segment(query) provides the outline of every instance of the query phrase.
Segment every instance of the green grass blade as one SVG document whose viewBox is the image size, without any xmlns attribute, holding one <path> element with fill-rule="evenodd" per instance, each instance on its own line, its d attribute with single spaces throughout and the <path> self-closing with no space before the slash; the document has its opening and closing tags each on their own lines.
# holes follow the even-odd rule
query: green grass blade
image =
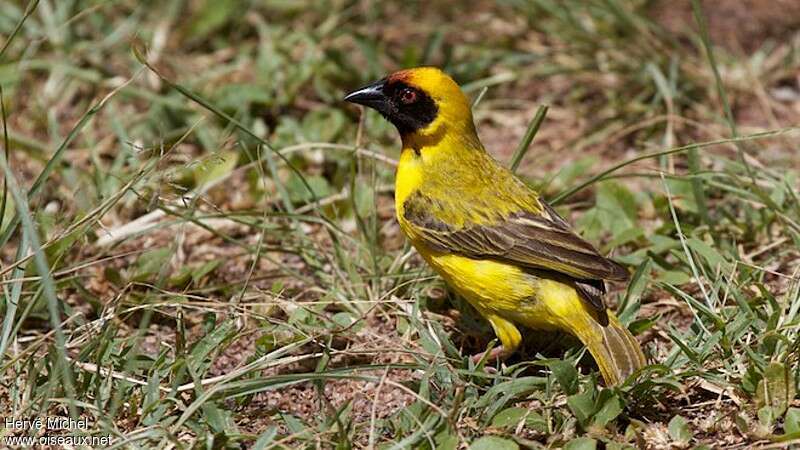
<svg viewBox="0 0 800 450">
<path fill-rule="evenodd" d="M 7 116 L 5 108 L 5 102 L 2 85 L 0 85 L 0 112 L 3 123 L 3 136 L 5 156 L 6 160 L 10 160 L 10 143 L 8 135 L 7 120 Z M 6 211 L 8 196 L 7 180 L 3 179 L 3 189 L 2 198 L 0 201 L 0 230 L 2 230 Z"/>
<path fill-rule="evenodd" d="M 0 62 L 2 62 L 3 56 L 17 35 L 28 18 L 35 10 L 39 3 L 39 0 L 32 0 L 28 5 L 22 17 L 6 40 L 3 46 L 0 50 Z"/>
<path fill-rule="evenodd" d="M 75 399 L 75 388 L 67 360 L 65 345 L 65 337 L 61 325 L 59 302 L 57 297 L 55 284 L 45 255 L 41 247 L 36 226 L 34 225 L 27 201 L 9 166 L 4 154 L 0 153 L 0 166 L 8 183 L 9 189 L 14 200 L 23 230 L 27 237 L 30 247 L 34 254 L 34 264 L 40 276 L 49 312 L 51 325 L 55 333 L 55 346 L 57 354 L 57 360 L 59 375 L 69 400 L 68 407 L 72 416 L 76 418 L 77 412 L 73 403 Z"/>
<path fill-rule="evenodd" d="M 800 130 L 799 126 L 792 126 L 783 128 L 756 133 L 748 135 L 689 144 L 682 146 L 666 150 L 644 154 L 619 163 L 579 184 L 556 195 L 549 203 L 556 205 L 578 192 L 604 179 L 609 175 L 625 167 L 637 162 L 662 156 L 686 152 L 693 149 L 699 149 L 723 144 L 768 138 Z"/>
<path fill-rule="evenodd" d="M 548 105 L 540 105 L 529 125 L 523 138 L 520 142 L 512 157 L 510 168 L 511 172 L 516 172 L 523 158 L 530 148 L 530 146 L 544 119 L 548 110 Z"/>
<path fill-rule="evenodd" d="M 35 198 L 42 188 L 45 182 L 56 168 L 60 161 L 63 153 L 81 131 L 89 122 L 93 116 L 97 114 L 105 105 L 124 85 L 111 92 L 85 112 L 56 150 L 51 157 L 28 191 L 27 198 L 31 199 Z M 21 219 L 19 211 L 18 211 L 0 237 L 0 246 L 5 245 L 19 224 Z"/>
<path fill-rule="evenodd" d="M 732 135 L 734 138 L 739 136 L 738 130 L 726 91 L 720 74 L 710 38 L 707 23 L 699 0 L 692 0 L 692 8 L 695 19 L 700 29 L 700 36 L 708 58 L 714 77 L 717 91 L 723 106 L 725 116 Z M 773 203 L 769 195 L 757 184 L 754 171 L 746 157 L 746 153 L 743 146 L 743 141 L 735 141 L 734 143 L 741 163 L 744 167 L 747 174 L 750 179 L 752 190 L 769 206 L 776 209 L 779 207 Z"/>
</svg>

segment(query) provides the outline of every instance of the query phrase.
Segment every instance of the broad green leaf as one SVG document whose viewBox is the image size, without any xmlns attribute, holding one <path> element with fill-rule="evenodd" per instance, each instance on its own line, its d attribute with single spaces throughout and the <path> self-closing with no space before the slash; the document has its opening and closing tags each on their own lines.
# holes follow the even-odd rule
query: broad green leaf
<svg viewBox="0 0 800 450">
<path fill-rule="evenodd" d="M 737 414 L 734 418 L 734 423 L 741 434 L 746 435 L 751 432 L 751 426 L 750 422 L 746 416 L 742 414 Z"/>
<path fill-rule="evenodd" d="M 122 287 L 124 285 L 124 281 L 122 276 L 119 271 L 119 270 L 111 266 L 106 266 L 103 270 L 104 275 L 107 280 L 118 287 Z"/>
<path fill-rule="evenodd" d="M 311 201 L 311 195 L 306 187 L 298 176 L 294 174 L 290 174 L 286 183 L 286 189 L 289 195 L 290 200 L 294 203 L 301 203 Z M 324 177 L 318 176 L 306 176 L 305 179 L 317 198 L 320 199 L 330 195 L 332 190 L 328 182 Z"/>
<path fill-rule="evenodd" d="M 592 241 L 599 239 L 603 235 L 605 231 L 603 213 L 596 208 L 591 208 L 580 217 L 575 224 L 580 233 L 583 237 Z"/>
<path fill-rule="evenodd" d="M 698 208 L 695 197 L 695 193 L 690 179 L 673 179 L 675 178 L 666 180 L 666 182 L 674 205 L 677 210 L 689 211 L 693 213 L 698 213 Z"/>
<path fill-rule="evenodd" d="M 307 432 L 311 429 L 304 424 L 302 420 L 295 416 L 291 414 L 287 413 L 281 413 L 279 414 L 285 424 L 288 430 L 292 433 L 299 434 Z"/>
<path fill-rule="evenodd" d="M 356 318 L 351 313 L 347 312 L 338 312 L 333 315 L 331 319 L 335 326 L 339 328 L 344 328 L 351 327 L 350 330 L 356 332 L 363 327 L 363 321 L 352 325 L 356 322 Z"/>
<path fill-rule="evenodd" d="M 255 346 L 257 354 L 262 355 L 270 352 L 274 350 L 278 347 L 279 343 L 279 339 L 275 333 L 266 333 L 255 340 Z"/>
<path fill-rule="evenodd" d="M 191 275 L 192 279 L 194 283 L 198 283 L 201 279 L 213 271 L 222 264 L 222 260 L 212 260 L 205 263 L 199 266 L 192 268 Z"/>
<path fill-rule="evenodd" d="M 528 411 L 527 409 L 519 407 L 511 407 L 501 411 L 492 418 L 491 425 L 495 427 L 510 428 L 516 427 L 524 418 Z"/>
<path fill-rule="evenodd" d="M 686 419 L 679 415 L 675 415 L 670 421 L 668 425 L 668 431 L 671 438 L 676 442 L 680 444 L 687 444 L 693 436 Z"/>
<path fill-rule="evenodd" d="M 235 151 L 221 151 L 212 155 L 207 159 L 203 161 L 192 169 L 192 173 L 197 186 L 203 186 L 228 175 L 236 166 L 240 153 Z"/>
<path fill-rule="evenodd" d="M 730 273 L 730 264 L 718 251 L 707 244 L 707 243 L 696 238 L 689 238 L 687 241 L 687 245 L 695 252 L 701 256 L 708 264 L 713 271 L 720 270 L 724 273 Z"/>
<path fill-rule="evenodd" d="M 232 417 L 232 412 L 228 410 L 217 407 L 214 403 L 209 402 L 202 405 L 201 408 L 205 419 L 215 433 L 236 432 L 236 427 L 235 422 Z"/>
<path fill-rule="evenodd" d="M 519 450 L 519 445 L 514 441 L 496 436 L 484 436 L 474 441 L 470 446 L 470 450 Z"/>
<path fill-rule="evenodd" d="M 601 184 L 598 194 L 598 206 L 605 207 L 609 206 L 614 213 L 624 215 L 633 225 L 638 213 L 638 209 L 636 199 L 632 192 L 622 184 L 610 182 L 606 182 Z"/>
<path fill-rule="evenodd" d="M 593 396 L 591 391 L 587 391 L 582 393 L 569 396 L 567 399 L 567 405 L 581 424 L 585 425 L 596 411 Z"/>
<path fill-rule="evenodd" d="M 356 183 L 354 197 L 355 204 L 358 215 L 362 217 L 366 217 L 375 212 L 375 193 L 371 186 L 361 183 Z"/>
<path fill-rule="evenodd" d="M 630 228 L 623 231 L 616 235 L 606 246 L 606 248 L 612 248 L 618 247 L 633 241 L 645 235 L 645 230 L 642 228 Z"/>
<path fill-rule="evenodd" d="M 784 418 L 784 432 L 787 434 L 791 434 L 800 433 L 800 408 L 793 408 L 788 408 Z"/>
<path fill-rule="evenodd" d="M 436 445 L 435 449 L 450 450 L 456 450 L 458 447 L 459 440 L 457 435 L 448 427 L 443 427 L 445 428 L 434 436 L 434 440 Z"/>
<path fill-rule="evenodd" d="M 665 271 L 659 274 L 656 280 L 660 282 L 676 286 L 684 285 L 691 281 L 691 276 L 687 273 L 682 271 L 672 270 L 668 270 L 670 271 Z"/>
<path fill-rule="evenodd" d="M 635 316 L 638 311 L 637 303 L 640 299 L 650 280 L 651 275 L 652 259 L 647 258 L 637 267 L 628 285 L 627 291 L 624 298 L 619 307 L 620 312 L 619 317 L 620 321 L 624 324 L 628 323 L 631 317 Z"/>
<path fill-rule="evenodd" d="M 598 158 L 593 155 L 589 155 L 591 156 L 583 157 L 575 161 L 565 161 L 565 164 L 561 167 L 550 188 L 549 191 L 559 191 L 568 187 L 591 170 L 598 162 Z"/>
<path fill-rule="evenodd" d="M 159 273 L 168 262 L 169 259 L 172 255 L 172 250 L 167 247 L 162 248 L 158 248 L 144 252 L 139 257 L 136 262 L 136 267 L 133 275 L 133 279 L 139 281 L 146 279 L 151 275 Z"/>
<path fill-rule="evenodd" d="M 226 339 L 235 328 L 235 319 L 229 319 L 216 326 L 213 330 L 194 345 L 191 351 L 190 357 L 188 359 L 188 363 L 195 373 L 202 376 L 210 365 L 210 361 L 205 360 L 211 352 L 218 348 L 222 342 Z"/>
<path fill-rule="evenodd" d="M 269 88 L 262 85 L 256 85 L 249 83 L 231 83 L 220 86 L 214 93 L 214 98 L 218 107 L 222 109 L 234 111 L 249 105 L 270 105 L 274 98 Z"/>
<path fill-rule="evenodd" d="M 604 427 L 619 416 L 623 409 L 624 405 L 622 400 L 618 395 L 614 394 L 603 403 L 599 410 L 594 414 L 593 423 L 601 427 Z"/>
<path fill-rule="evenodd" d="M 765 406 L 760 408 L 757 412 L 758 419 L 760 424 L 764 427 L 771 432 L 773 428 L 775 421 L 775 416 L 774 411 L 770 406 Z"/>
<path fill-rule="evenodd" d="M 277 431 L 278 431 L 276 426 L 270 426 L 262 433 L 253 445 L 252 450 L 263 450 L 267 448 L 274 440 L 277 435 Z"/>
<path fill-rule="evenodd" d="M 761 376 L 757 370 L 753 366 L 749 366 L 743 375 L 741 379 L 741 386 L 742 390 L 751 396 L 754 396 L 757 390 L 758 384 L 761 379 Z"/>
<path fill-rule="evenodd" d="M 501 411 L 495 415 L 491 422 L 492 427 L 506 428 L 510 430 L 516 428 L 522 421 L 525 427 L 539 432 L 547 432 L 547 422 L 538 412 L 520 407 L 511 407 Z"/>
<path fill-rule="evenodd" d="M 551 370 L 561 386 L 567 394 L 575 394 L 578 390 L 578 373 L 573 364 L 563 360 L 554 360 L 548 362 L 547 365 Z"/>
<path fill-rule="evenodd" d="M 652 328 L 655 324 L 659 322 L 661 316 L 653 316 L 655 317 L 644 318 L 632 321 L 630 325 L 629 324 L 629 329 L 634 335 L 638 335 Z"/>
<path fill-rule="evenodd" d="M 772 408 L 773 413 L 773 417 L 781 417 L 795 396 L 795 389 L 794 380 L 790 371 L 783 363 L 773 362 L 766 369 L 756 391 L 756 405 L 760 408 L 766 406 Z"/>
<path fill-rule="evenodd" d="M 577 227 L 584 232 L 585 236 L 590 239 L 596 239 L 610 232 L 613 240 L 626 235 L 631 229 L 635 229 L 638 211 L 637 203 L 633 194 L 625 187 L 620 184 L 611 182 L 603 182 L 598 185 L 595 207 L 591 209 L 578 220 Z"/>
<path fill-rule="evenodd" d="M 525 426 L 530 429 L 542 433 L 546 433 L 548 430 L 548 424 L 546 419 L 539 413 L 535 411 L 529 411 L 527 416 L 525 418 Z"/>
<path fill-rule="evenodd" d="M 188 33 L 190 39 L 199 39 L 204 38 L 211 33 L 224 25 L 230 18 L 236 14 L 240 14 L 244 6 L 240 4 L 240 0 L 218 0 L 216 1 L 207 0 L 199 2 L 194 8 L 195 13 L 189 18 Z"/>
<path fill-rule="evenodd" d="M 315 142 L 327 142 L 337 139 L 337 136 L 350 120 L 340 109 L 327 109 L 325 110 L 313 110 L 304 116 L 302 122 L 300 132 L 300 137 L 306 141 Z M 298 137 L 295 133 L 294 140 L 296 141 Z"/>
<path fill-rule="evenodd" d="M 597 440 L 587 437 L 581 437 L 579 438 L 573 439 L 564 445 L 564 450 L 596 450 L 597 446 Z"/>
</svg>

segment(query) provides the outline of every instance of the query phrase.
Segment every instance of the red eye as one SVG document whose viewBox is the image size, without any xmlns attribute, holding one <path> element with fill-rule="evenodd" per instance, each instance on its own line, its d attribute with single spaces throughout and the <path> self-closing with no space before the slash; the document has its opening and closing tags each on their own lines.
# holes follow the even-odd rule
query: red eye
<svg viewBox="0 0 800 450">
<path fill-rule="evenodd" d="M 417 99 L 417 94 L 414 90 L 410 89 L 404 89 L 401 93 L 400 98 L 401 96 L 401 101 L 405 104 L 409 104 L 415 102 Z"/>
</svg>

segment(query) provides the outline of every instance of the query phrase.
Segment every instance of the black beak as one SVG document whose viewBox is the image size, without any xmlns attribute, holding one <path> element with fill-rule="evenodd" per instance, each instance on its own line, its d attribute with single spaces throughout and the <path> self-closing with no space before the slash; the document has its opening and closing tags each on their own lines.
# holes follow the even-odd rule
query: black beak
<svg viewBox="0 0 800 450">
<path fill-rule="evenodd" d="M 344 97 L 344 101 L 363 105 L 385 113 L 388 109 L 388 99 L 384 93 L 385 80 L 380 80 L 350 93 Z"/>
</svg>

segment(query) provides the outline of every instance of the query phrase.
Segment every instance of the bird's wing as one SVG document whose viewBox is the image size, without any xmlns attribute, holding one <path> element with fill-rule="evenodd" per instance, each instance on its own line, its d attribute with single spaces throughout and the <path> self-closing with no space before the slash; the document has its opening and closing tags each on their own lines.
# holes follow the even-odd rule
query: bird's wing
<svg viewBox="0 0 800 450">
<path fill-rule="evenodd" d="M 517 211 L 486 223 L 466 223 L 459 227 L 455 227 L 440 219 L 426 206 L 431 200 L 424 198 L 424 194 L 417 192 L 404 202 L 404 219 L 417 228 L 417 234 L 429 248 L 435 251 L 458 254 L 477 259 L 491 259 L 506 262 L 528 268 L 558 272 L 578 281 L 603 280 L 626 280 L 629 276 L 627 270 L 615 262 L 600 255 L 594 247 L 574 233 L 567 222 L 548 205 L 542 201 L 540 211 Z"/>
</svg>

